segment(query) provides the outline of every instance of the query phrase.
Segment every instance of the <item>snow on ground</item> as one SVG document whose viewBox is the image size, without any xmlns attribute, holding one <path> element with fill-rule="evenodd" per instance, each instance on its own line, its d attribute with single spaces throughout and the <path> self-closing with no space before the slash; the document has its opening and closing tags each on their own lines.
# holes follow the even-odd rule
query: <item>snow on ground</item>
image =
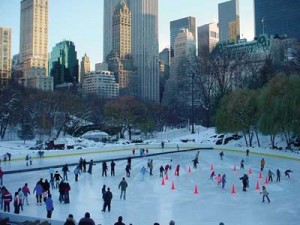
<svg viewBox="0 0 300 225">
<path fill-rule="evenodd" d="M 64 221 L 69 213 L 72 213 L 77 221 L 88 211 L 97 224 L 108 225 L 115 223 L 118 216 L 122 215 L 126 224 L 140 225 L 145 224 L 151 225 L 155 222 L 162 224 L 168 224 L 171 219 L 175 220 L 176 225 L 194 225 L 203 224 L 212 225 L 221 222 L 232 225 L 242 224 L 247 225 L 281 225 L 285 224 L 290 225 L 299 224 L 300 218 L 300 201 L 298 197 L 298 191 L 300 187 L 300 179 L 299 154 L 289 153 L 282 151 L 272 151 L 265 148 L 250 148 L 250 157 L 245 164 L 245 170 L 239 169 L 240 160 L 245 157 L 245 147 L 241 147 L 243 140 L 219 147 L 233 149 L 238 151 L 225 151 L 224 161 L 219 159 L 219 150 L 200 150 L 200 161 L 198 169 L 193 169 L 191 160 L 195 157 L 196 151 L 145 157 L 132 160 L 132 176 L 126 179 L 129 185 L 126 200 L 119 200 L 119 194 L 118 185 L 125 173 L 126 160 L 116 162 L 116 177 L 102 177 L 100 163 L 94 166 L 92 175 L 84 173 L 79 177 L 79 182 L 75 182 L 73 173 L 74 167 L 70 167 L 69 182 L 71 186 L 70 199 L 70 204 L 60 204 L 58 200 L 58 190 L 54 189 L 52 192 L 55 208 L 53 215 L 54 220 Z M 148 147 L 151 153 L 176 150 L 177 145 L 188 148 L 205 145 L 213 145 L 215 138 L 210 138 L 215 134 L 213 129 L 197 127 L 196 134 L 191 135 L 187 129 L 174 130 L 157 134 L 155 139 L 150 141 L 148 145 L 141 146 L 124 144 L 116 145 L 105 145 L 96 143 L 86 142 L 87 149 L 46 151 L 44 159 L 34 158 L 32 167 L 60 165 L 77 162 L 80 156 L 88 160 L 92 159 L 96 160 L 130 156 L 132 148 Z M 34 143 L 29 141 L 26 148 L 21 142 L 0 142 L 0 153 L 4 154 L 8 151 L 13 154 L 13 161 L 0 163 L 4 171 L 26 168 L 24 157 L 29 152 L 32 156 L 37 157 L 37 151 L 27 150 Z M 13 193 L 27 181 L 32 191 L 36 183 L 40 178 L 49 179 L 48 170 L 4 175 L 4 185 Z M 46 218 L 45 206 L 35 205 L 35 197 L 30 195 L 30 206 L 25 206 L 20 215 Z M 159 167 L 170 162 L 171 158 L 173 168 L 179 163 L 181 167 L 180 176 L 174 176 L 174 168 L 169 174 L 169 180 L 165 180 L 165 185 L 161 184 L 162 180 L 159 176 Z M 113 194 L 112 209 L 110 213 L 101 211 L 103 202 L 101 192 L 104 183 L 111 188 Z M 211 164 L 217 174 L 226 174 L 227 182 L 224 190 L 217 186 L 216 181 L 208 181 L 211 170 Z M 282 173 L 282 182 L 264 184 L 268 168 L 275 172 L 278 167 Z M 154 159 L 154 176 L 147 175 L 143 182 L 140 173 L 141 166 L 146 166 L 148 158 Z M 260 186 L 265 185 L 270 193 L 271 204 L 261 203 L 262 197 L 255 188 L 258 181 Z M 248 192 L 242 192 L 242 184 L 239 179 L 244 173 L 248 173 L 249 168 L 253 169 L 250 178 L 250 186 Z M 261 157 L 266 159 L 266 165 L 262 178 L 258 178 Z M 288 168 L 294 171 L 290 180 L 283 176 L 283 171 Z M 161 140 L 166 141 L 164 151 L 160 145 Z M 184 139 L 195 140 L 184 144 L 180 141 Z M 194 194 L 195 185 L 198 189 L 200 194 Z M 233 184 L 237 193 L 231 194 Z M 279 156 L 287 156 L 296 160 L 282 158 Z M 171 190 L 171 183 L 174 182 L 175 190 Z M 268 155 L 259 155 L 269 153 L 280 157 Z M 188 167 L 192 167 L 192 172 L 188 173 Z M 236 164 L 237 172 L 232 171 Z"/>
</svg>

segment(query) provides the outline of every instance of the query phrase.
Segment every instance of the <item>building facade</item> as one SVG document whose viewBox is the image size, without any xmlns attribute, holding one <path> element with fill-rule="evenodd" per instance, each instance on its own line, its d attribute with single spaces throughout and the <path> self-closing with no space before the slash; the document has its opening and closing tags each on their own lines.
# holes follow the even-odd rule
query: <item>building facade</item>
<svg viewBox="0 0 300 225">
<path fill-rule="evenodd" d="M 49 60 L 49 75 L 54 78 L 54 87 L 61 84 L 66 83 L 73 83 L 74 85 L 79 82 L 78 81 L 78 76 L 79 68 L 77 56 L 77 52 L 76 52 L 74 43 L 71 41 L 63 41 L 59 43 L 54 47 L 53 48 L 51 53 L 51 57 Z"/>
<path fill-rule="evenodd" d="M 1 27 L 0 25 L 0 85 L 5 84 L 11 79 L 11 33 L 11 29 L 9 28 Z"/>
<path fill-rule="evenodd" d="M 81 82 L 83 78 L 86 74 L 90 73 L 91 69 L 90 68 L 90 62 L 89 58 L 85 53 L 84 57 L 82 57 L 80 69 L 80 78 L 79 76 L 80 80 L 79 81 Z"/>
<path fill-rule="evenodd" d="M 20 62 L 22 67 L 23 75 L 26 76 L 47 76 L 48 68 L 48 6 L 48 0 L 22 0 L 21 3 L 20 33 Z"/>
<path fill-rule="evenodd" d="M 255 35 L 258 36 L 264 34 L 273 35 L 277 35 L 281 36 L 286 34 L 288 38 L 295 38 L 300 42 L 300 1 L 296 0 L 272 0 L 272 7 L 270 7 L 270 1 L 266 0 L 254 0 L 255 29 Z"/>
<path fill-rule="evenodd" d="M 38 89 L 44 91 L 52 91 L 54 90 L 54 86 L 53 77 L 46 76 L 32 75 L 33 76 L 28 76 L 22 77 L 19 79 L 18 80 L 18 84 L 23 86 L 27 88 L 31 88 Z"/>
<path fill-rule="evenodd" d="M 232 0 L 218 4 L 218 8 L 219 26 L 220 41 L 231 41 L 237 43 L 240 37 L 240 26 L 239 5 L 239 0 Z"/>
<path fill-rule="evenodd" d="M 190 32 L 191 32 L 194 38 L 194 39 L 196 43 L 196 20 L 195 18 L 190 16 L 191 17 L 188 17 L 176 20 L 170 22 L 170 47 L 173 51 L 174 47 L 174 43 L 176 38 L 178 34 L 182 29 L 186 29 Z"/>
<path fill-rule="evenodd" d="M 213 49 L 219 41 L 219 31 L 218 24 L 216 23 L 211 23 L 199 27 L 197 28 L 198 44 L 198 56 L 200 57 L 204 57 L 208 55 Z"/>
<path fill-rule="evenodd" d="M 137 72 L 138 92 L 138 96 L 141 100 L 159 103 L 159 51 L 158 28 L 158 0 L 142 0 L 138 1 L 134 0 L 129 0 L 128 3 L 129 8 L 131 11 L 132 20 L 131 42 L 133 62 Z"/>
<path fill-rule="evenodd" d="M 97 72 L 92 72 L 86 75 L 83 80 L 82 85 L 82 94 L 85 96 L 91 94 L 95 94 L 103 98 L 109 98 L 107 99 L 118 97 L 119 95 L 119 87 L 118 83 L 117 83 L 114 75 L 113 72 L 107 71 L 95 71 Z"/>
</svg>

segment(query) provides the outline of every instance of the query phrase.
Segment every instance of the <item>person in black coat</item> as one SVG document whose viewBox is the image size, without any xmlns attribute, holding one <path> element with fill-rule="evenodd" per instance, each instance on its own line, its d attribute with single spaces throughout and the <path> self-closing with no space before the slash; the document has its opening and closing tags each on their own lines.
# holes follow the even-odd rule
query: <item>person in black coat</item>
<svg viewBox="0 0 300 225">
<path fill-rule="evenodd" d="M 125 225 L 122 221 L 123 217 L 122 219 L 122 216 L 119 216 L 118 218 L 118 222 L 117 222 L 113 225 Z"/>
<path fill-rule="evenodd" d="M 243 177 L 240 177 L 240 180 L 242 180 L 243 186 L 243 191 L 248 191 L 246 189 L 249 185 L 249 179 L 247 174 L 244 174 Z"/>
<path fill-rule="evenodd" d="M 127 164 L 125 169 L 126 171 L 126 176 L 129 177 L 130 177 L 130 166 L 131 165 Z"/>
<path fill-rule="evenodd" d="M 92 168 L 94 164 L 93 160 L 90 160 L 89 165 L 88 172 L 87 170 L 88 173 L 92 174 Z"/>
<path fill-rule="evenodd" d="M 112 161 L 110 165 L 111 165 L 111 176 L 115 176 L 115 165 L 116 165 L 114 161 Z"/>
<path fill-rule="evenodd" d="M 106 185 L 103 185 L 101 192 L 102 192 L 102 198 L 104 201 L 104 196 L 106 192 Z"/>
<path fill-rule="evenodd" d="M 107 169 L 108 171 L 107 163 L 104 161 L 102 164 L 102 178 L 103 176 L 107 177 Z"/>
<path fill-rule="evenodd" d="M 104 195 L 104 201 L 103 210 L 101 211 L 105 212 L 106 208 L 107 206 L 108 208 L 108 212 L 110 212 L 111 208 L 111 201 L 113 197 L 113 195 L 111 191 L 110 192 L 110 188 L 108 188 L 106 193 Z"/>
<path fill-rule="evenodd" d="M 83 159 L 82 164 L 84 174 L 86 171 L 86 159 Z"/>
<path fill-rule="evenodd" d="M 163 177 L 164 173 L 164 168 L 161 164 L 160 171 L 160 177 Z"/>
</svg>

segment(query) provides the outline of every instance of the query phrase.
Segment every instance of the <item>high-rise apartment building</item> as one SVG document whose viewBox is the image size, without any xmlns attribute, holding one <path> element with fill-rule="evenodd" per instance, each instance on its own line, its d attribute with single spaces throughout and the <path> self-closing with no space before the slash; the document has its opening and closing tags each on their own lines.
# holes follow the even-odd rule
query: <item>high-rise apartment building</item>
<svg viewBox="0 0 300 225">
<path fill-rule="evenodd" d="M 48 68 L 48 4 L 48 0 L 22 0 L 21 3 L 20 31 L 20 62 L 22 67 L 23 75 L 26 76 L 46 76 Z"/>
<path fill-rule="evenodd" d="M 295 38 L 300 42 L 300 0 L 272 0 L 271 2 L 267 0 L 254 0 L 255 27 L 255 35 L 258 36 L 262 34 L 275 35 L 277 34 L 281 36 L 286 34 L 290 38 Z"/>
<path fill-rule="evenodd" d="M 131 13 L 127 5 L 124 0 L 120 0 L 120 1 L 115 7 L 113 18 L 113 37 L 112 35 L 113 48 L 111 52 L 107 57 L 108 67 L 109 71 L 113 71 L 119 85 L 120 89 L 120 95 L 137 95 L 137 79 L 135 76 L 133 62 L 131 54 Z"/>
<path fill-rule="evenodd" d="M 112 40 L 113 30 L 112 32 L 113 26 L 113 16 L 115 8 L 115 6 L 121 1 L 119 0 L 104 0 L 104 4 L 103 23 L 103 61 L 105 62 L 107 57 L 111 52 L 113 48 L 113 44 Z"/>
<path fill-rule="evenodd" d="M 237 42 L 240 37 L 240 26 L 239 5 L 239 0 L 231 0 L 229 1 L 218 4 L 219 27 L 220 41 L 230 41 Z"/>
<path fill-rule="evenodd" d="M 74 43 L 71 41 L 63 41 L 59 43 L 54 47 L 53 48 L 51 53 L 51 57 L 49 60 L 49 75 L 53 77 L 54 79 L 54 87 L 61 84 L 66 83 L 71 83 L 76 84 L 78 81 L 78 70 L 79 64 L 78 66 L 77 52 L 76 52 Z"/>
<path fill-rule="evenodd" d="M 89 58 L 85 53 L 84 57 L 82 57 L 80 69 L 80 82 L 81 82 L 83 78 L 86 74 L 90 73 L 91 69 L 90 68 L 90 62 Z"/>
<path fill-rule="evenodd" d="M 10 28 L 0 27 L 0 85 L 7 83 L 8 81 L 11 77 L 11 30 Z"/>
<path fill-rule="evenodd" d="M 219 31 L 218 24 L 216 23 L 208 23 L 210 24 L 206 24 L 197 28 L 197 33 L 198 39 L 197 37 L 198 43 L 198 55 L 199 57 L 208 55 L 213 49 L 219 41 Z"/>
<path fill-rule="evenodd" d="M 173 51 L 174 47 L 174 43 L 177 36 L 181 31 L 183 29 L 188 29 L 188 31 L 192 33 L 193 36 L 195 41 L 196 41 L 196 20 L 195 18 L 190 16 L 191 17 L 188 17 L 176 20 L 170 22 L 170 46 Z"/>
<path fill-rule="evenodd" d="M 137 70 L 138 88 L 138 94 L 139 98 L 145 101 L 159 102 L 159 52 L 158 29 L 158 0 L 128 0 L 129 9 L 131 10 L 132 19 L 132 23 L 131 42 L 133 61 L 135 66 Z"/>
</svg>

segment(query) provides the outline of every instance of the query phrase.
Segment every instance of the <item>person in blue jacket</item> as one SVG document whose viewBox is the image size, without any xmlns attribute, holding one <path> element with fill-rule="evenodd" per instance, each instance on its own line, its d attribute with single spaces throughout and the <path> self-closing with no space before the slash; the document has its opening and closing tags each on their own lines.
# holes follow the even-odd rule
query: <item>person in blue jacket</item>
<svg viewBox="0 0 300 225">
<path fill-rule="evenodd" d="M 37 204 L 42 204 L 42 198 L 43 188 L 41 183 L 41 179 L 40 181 L 38 181 L 33 191 L 33 193 L 37 194 L 36 195 Z"/>
<path fill-rule="evenodd" d="M 226 188 L 225 187 L 226 181 L 226 176 L 227 175 L 223 174 L 222 179 L 222 189 Z"/>
<path fill-rule="evenodd" d="M 145 166 L 143 166 L 140 171 L 140 172 L 142 175 L 142 182 L 144 179 L 144 177 L 147 172 L 148 174 L 147 168 L 146 170 Z"/>
<path fill-rule="evenodd" d="M 51 218 L 53 210 L 54 210 L 54 207 L 52 197 L 50 193 L 48 196 L 48 197 L 45 202 L 46 206 L 47 214 L 47 218 Z"/>
</svg>

